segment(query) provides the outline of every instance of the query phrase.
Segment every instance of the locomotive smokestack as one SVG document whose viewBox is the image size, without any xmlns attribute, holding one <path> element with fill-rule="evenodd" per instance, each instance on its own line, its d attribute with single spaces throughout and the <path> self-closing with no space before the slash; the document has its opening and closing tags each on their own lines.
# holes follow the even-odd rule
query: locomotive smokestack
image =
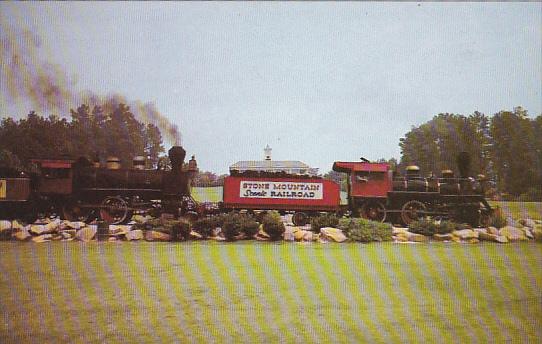
<svg viewBox="0 0 542 344">
<path fill-rule="evenodd" d="M 186 151 L 180 146 L 174 146 L 168 151 L 168 155 L 171 163 L 172 171 L 175 173 L 181 172 L 182 167 L 186 155 Z"/>
<path fill-rule="evenodd" d="M 469 153 L 465 152 L 460 152 L 457 158 L 457 163 L 461 178 L 467 178 L 469 175 L 470 165 L 471 159 Z"/>
</svg>

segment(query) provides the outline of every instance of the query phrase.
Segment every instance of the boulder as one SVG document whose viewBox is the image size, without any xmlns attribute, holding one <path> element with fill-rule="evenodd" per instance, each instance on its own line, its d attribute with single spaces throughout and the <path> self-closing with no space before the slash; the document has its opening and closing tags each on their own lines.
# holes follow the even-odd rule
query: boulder
<svg viewBox="0 0 542 344">
<path fill-rule="evenodd" d="M 522 219 L 518 221 L 519 223 L 520 224 L 525 227 L 534 228 L 536 226 L 536 222 L 534 220 L 530 219 Z"/>
<path fill-rule="evenodd" d="M 49 234 L 53 233 L 57 233 L 59 231 L 61 223 L 61 220 L 59 219 L 55 219 L 45 225 L 45 232 L 43 232 Z"/>
<path fill-rule="evenodd" d="M 144 239 L 143 231 L 141 230 L 134 230 L 127 232 L 125 235 L 126 240 L 130 241 L 135 240 L 140 240 Z"/>
<path fill-rule="evenodd" d="M 472 238 L 476 238 L 476 240 L 479 236 L 479 233 L 474 231 L 470 229 L 462 229 L 464 230 L 460 230 L 454 231 L 453 230 L 452 235 L 461 239 L 462 240 L 467 240 Z"/>
<path fill-rule="evenodd" d="M 475 228 L 472 230 L 476 232 L 480 235 L 482 233 L 487 233 L 487 229 L 485 228 Z"/>
<path fill-rule="evenodd" d="M 295 239 L 294 233 L 299 230 L 296 228 L 298 227 L 287 226 L 285 227 L 285 231 L 283 234 L 283 239 L 286 241 L 294 241 Z M 264 230 L 262 229 L 259 231 L 261 232 Z M 257 235 L 258 236 L 259 232 Z"/>
<path fill-rule="evenodd" d="M 7 231 L 12 229 L 12 222 L 7 220 L 0 220 L 0 232 Z"/>
<path fill-rule="evenodd" d="M 62 231 L 61 230 L 60 235 L 63 239 L 68 239 L 72 238 L 75 234 L 75 231 L 73 234 L 69 231 Z"/>
<path fill-rule="evenodd" d="M 136 223 L 143 224 L 147 222 L 153 218 L 147 215 L 147 216 L 138 215 L 134 215 L 131 220 Z"/>
<path fill-rule="evenodd" d="M 16 231 L 12 233 L 12 237 L 19 241 L 25 241 L 31 238 L 31 235 L 26 227 Z"/>
<path fill-rule="evenodd" d="M 36 243 L 41 243 L 51 241 L 51 240 L 53 236 L 52 234 L 44 234 L 42 235 L 41 235 L 33 237 L 32 238 L 31 240 Z"/>
<path fill-rule="evenodd" d="M 299 230 L 293 233 L 293 234 L 296 241 L 302 241 L 304 237 L 307 232 L 308 231 L 303 230 Z"/>
<path fill-rule="evenodd" d="M 227 240 L 223 237 L 218 235 L 217 236 L 213 236 L 209 237 L 209 239 L 217 241 L 223 241 Z M 262 241 L 266 240 L 264 241 L 271 240 L 269 239 L 258 236 L 257 235 L 256 240 Z"/>
<path fill-rule="evenodd" d="M 408 234 L 408 228 L 394 227 L 393 227 L 392 231 L 392 235 L 407 234 Z"/>
<path fill-rule="evenodd" d="M 474 243 L 478 243 L 481 241 L 477 238 L 470 238 L 466 240 L 467 243 L 476 244 Z"/>
<path fill-rule="evenodd" d="M 407 241 L 416 242 L 425 242 L 429 241 L 429 237 L 427 237 L 421 234 L 413 233 L 408 232 L 408 233 L 406 236 Z"/>
<path fill-rule="evenodd" d="M 433 239 L 436 241 L 452 241 L 453 237 L 454 236 L 450 233 L 446 234 L 435 234 L 433 235 Z"/>
<path fill-rule="evenodd" d="M 111 237 L 109 237 L 107 241 L 110 242 L 114 242 L 118 241 L 118 238 L 113 236 Z"/>
<path fill-rule="evenodd" d="M 145 234 L 145 240 L 150 241 L 170 241 L 171 239 L 171 235 L 169 234 L 157 231 L 146 231 Z"/>
<path fill-rule="evenodd" d="M 190 238 L 198 240 L 203 239 L 203 236 L 197 232 L 196 232 L 192 230 L 189 234 Z"/>
<path fill-rule="evenodd" d="M 261 226 L 258 232 L 259 233 L 256 233 L 255 237 L 258 237 L 266 239 L 270 239 L 269 233 L 268 235 L 265 231 L 264 231 L 262 227 Z M 221 236 L 219 234 L 215 235 L 217 236 Z"/>
<path fill-rule="evenodd" d="M 34 224 L 30 226 L 29 232 L 34 235 L 38 235 L 45 234 L 45 233 L 47 230 L 45 227 L 45 225 L 38 224 Z"/>
<path fill-rule="evenodd" d="M 82 222 L 74 222 L 66 221 L 63 223 L 67 226 L 66 227 L 73 229 L 78 230 L 86 226 L 86 223 Z"/>
<path fill-rule="evenodd" d="M 320 229 L 320 239 L 322 239 L 330 241 L 334 241 L 339 243 L 343 242 L 347 240 L 347 238 L 340 229 L 331 227 L 324 227 Z"/>
<path fill-rule="evenodd" d="M 495 235 L 499 235 L 499 230 L 495 227 L 494 227 L 491 226 L 487 228 L 487 233 Z"/>
<path fill-rule="evenodd" d="M 534 239 L 534 240 L 538 241 L 542 241 L 542 225 L 537 224 L 532 230 L 531 232 L 532 232 Z"/>
<path fill-rule="evenodd" d="M 504 236 L 510 241 L 514 241 L 527 240 L 527 237 L 525 236 L 525 232 L 521 229 L 515 227 L 509 226 L 505 226 L 499 230 L 499 235 Z"/>
<path fill-rule="evenodd" d="M 402 235 L 398 235 L 396 236 L 392 236 L 392 239 L 396 242 L 407 242 L 408 240 L 406 236 Z"/>
<path fill-rule="evenodd" d="M 525 235 L 528 239 L 534 239 L 534 234 L 533 236 L 531 228 L 527 227 L 523 227 L 522 230 L 524 231 Z"/>
<path fill-rule="evenodd" d="M 81 228 L 79 231 L 76 232 L 75 237 L 78 240 L 84 242 L 88 242 L 92 240 L 95 236 L 97 232 L 97 230 L 96 226 L 89 226 Z"/>
<path fill-rule="evenodd" d="M 19 230 L 24 228 L 23 224 L 22 224 L 16 220 L 13 220 L 12 223 L 12 229 L 15 230 Z"/>
<path fill-rule="evenodd" d="M 311 231 L 304 231 L 305 233 L 302 239 L 304 241 L 313 241 L 314 233 Z"/>
<path fill-rule="evenodd" d="M 132 227 L 133 226 L 127 225 L 109 225 L 109 234 L 114 236 L 123 235 L 124 235 L 130 231 L 131 231 Z"/>
</svg>

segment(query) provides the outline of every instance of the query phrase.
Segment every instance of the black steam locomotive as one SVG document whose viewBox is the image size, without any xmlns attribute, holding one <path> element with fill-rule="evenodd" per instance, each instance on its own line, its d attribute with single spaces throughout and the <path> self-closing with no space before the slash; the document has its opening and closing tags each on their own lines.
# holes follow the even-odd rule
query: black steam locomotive
<svg viewBox="0 0 542 344">
<path fill-rule="evenodd" d="M 151 212 L 155 215 L 166 212 L 179 216 L 196 216 L 199 210 L 197 204 L 190 195 L 189 180 L 197 170 L 197 164 L 194 157 L 184 166 L 186 151 L 180 146 L 174 146 L 168 152 L 171 169 L 145 169 L 145 158 L 135 157 L 132 168 L 121 168 L 119 159 L 113 157 L 109 157 L 105 167 L 82 157 L 75 161 L 64 159 L 35 159 L 31 161 L 37 166 L 38 173 L 25 173 L 4 167 L 0 169 L 0 217 L 20 217 L 28 221 L 34 220 L 38 215 L 52 212 L 63 215 L 65 219 L 76 221 L 87 221 L 98 216 L 103 220 L 112 224 L 128 222 L 134 212 Z"/>
</svg>

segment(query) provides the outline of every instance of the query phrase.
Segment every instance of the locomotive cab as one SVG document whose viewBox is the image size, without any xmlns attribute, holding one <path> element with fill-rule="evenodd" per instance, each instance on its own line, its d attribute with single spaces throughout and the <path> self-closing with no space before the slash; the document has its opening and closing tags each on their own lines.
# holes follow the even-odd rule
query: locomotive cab
<svg viewBox="0 0 542 344">
<path fill-rule="evenodd" d="M 347 173 L 348 195 L 350 210 L 355 214 L 373 220 L 380 221 L 384 221 L 386 216 L 386 201 L 387 193 L 392 190 L 392 179 L 393 173 L 388 163 L 373 163 L 366 161 L 362 162 L 335 162 L 333 165 L 333 171 Z"/>
<path fill-rule="evenodd" d="M 39 194 L 52 196 L 57 195 L 68 195 L 72 193 L 72 189 L 73 173 L 72 168 L 73 160 L 69 160 L 59 159 L 55 160 L 51 159 L 34 159 L 30 161 L 37 165 L 41 176 L 38 188 Z"/>
</svg>

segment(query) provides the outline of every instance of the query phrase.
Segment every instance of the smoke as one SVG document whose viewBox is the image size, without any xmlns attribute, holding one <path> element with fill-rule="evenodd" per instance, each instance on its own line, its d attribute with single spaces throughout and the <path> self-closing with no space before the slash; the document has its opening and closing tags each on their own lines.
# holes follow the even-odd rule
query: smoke
<svg viewBox="0 0 542 344">
<path fill-rule="evenodd" d="M 152 123 L 159 128 L 165 140 L 172 144 L 181 144 L 181 135 L 177 126 L 171 123 L 156 107 L 154 103 L 137 100 L 130 100 L 120 94 L 100 95 L 92 91 L 74 92 L 76 81 L 69 81 L 67 75 L 60 66 L 45 60 L 41 57 L 42 51 L 42 42 L 39 36 L 27 29 L 20 29 L 9 24 L 0 16 L 0 90 L 8 102 L 15 104 L 22 104 L 29 102 L 33 110 L 56 113 L 66 115 L 70 109 L 85 104 L 91 107 L 100 105 L 105 111 L 122 103 L 128 105 L 136 118 L 144 123 Z"/>
</svg>

